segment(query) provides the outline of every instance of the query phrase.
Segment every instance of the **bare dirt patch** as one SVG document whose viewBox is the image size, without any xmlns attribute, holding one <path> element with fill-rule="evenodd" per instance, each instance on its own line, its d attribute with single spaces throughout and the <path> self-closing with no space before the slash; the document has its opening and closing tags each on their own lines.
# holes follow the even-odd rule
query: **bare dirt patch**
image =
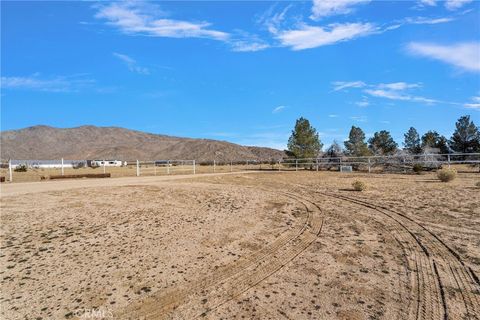
<svg viewBox="0 0 480 320">
<path fill-rule="evenodd" d="M 475 174 L 460 174 L 458 179 L 448 184 L 437 182 L 432 175 L 381 175 L 300 172 L 245 174 L 186 178 L 170 181 L 138 179 L 113 179 L 111 183 L 88 181 L 88 187 L 79 188 L 64 183 L 65 190 L 39 191 L 35 186 L 32 193 L 12 193 L 1 200 L 1 255 L 2 317 L 8 319 L 36 318 L 59 319 L 80 316 L 87 310 L 102 310 L 117 318 L 176 318 L 343 319 L 440 319 L 446 316 L 452 319 L 475 319 L 479 317 L 480 285 L 475 279 L 480 272 L 480 217 L 478 191 L 473 187 L 478 178 Z M 369 186 L 366 192 L 349 191 L 353 180 L 362 180 Z"/>
</svg>

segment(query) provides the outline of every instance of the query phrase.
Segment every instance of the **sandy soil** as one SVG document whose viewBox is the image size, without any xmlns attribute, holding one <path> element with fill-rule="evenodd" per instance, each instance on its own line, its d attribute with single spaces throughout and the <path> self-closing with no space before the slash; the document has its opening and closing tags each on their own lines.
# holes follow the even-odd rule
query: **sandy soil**
<svg viewBox="0 0 480 320">
<path fill-rule="evenodd" d="M 480 319 L 480 211 L 479 189 L 474 187 L 480 176 L 476 174 L 461 174 L 457 180 L 447 184 L 438 182 L 433 174 L 409 175 L 344 174 L 323 172 L 290 172 L 211 175 L 192 177 L 150 177 L 12 184 L 2 186 L 0 275 L 1 287 L 1 317 L 7 319 L 109 318 L 122 319 L 157 318 L 190 319 L 194 318 L 227 319 Z M 362 179 L 369 188 L 363 192 L 351 192 L 351 182 Z"/>
</svg>

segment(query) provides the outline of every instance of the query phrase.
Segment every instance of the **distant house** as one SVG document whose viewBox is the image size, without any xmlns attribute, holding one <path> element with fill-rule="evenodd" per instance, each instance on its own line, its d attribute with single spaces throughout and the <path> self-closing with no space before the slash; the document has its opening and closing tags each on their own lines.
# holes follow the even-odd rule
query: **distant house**
<svg viewBox="0 0 480 320">
<path fill-rule="evenodd" d="M 111 167 L 120 167 L 124 165 L 124 163 L 120 160 L 87 160 L 87 166 L 92 167 L 104 167 L 102 166 Z"/>
</svg>

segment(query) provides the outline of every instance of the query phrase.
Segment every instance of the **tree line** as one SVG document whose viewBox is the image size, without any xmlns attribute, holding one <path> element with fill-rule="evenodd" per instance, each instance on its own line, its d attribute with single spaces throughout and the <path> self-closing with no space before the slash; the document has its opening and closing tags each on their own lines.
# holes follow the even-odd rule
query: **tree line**
<svg viewBox="0 0 480 320">
<path fill-rule="evenodd" d="M 473 153 L 480 152 L 480 128 L 475 125 L 468 115 L 459 118 L 455 125 L 455 130 L 451 138 L 448 139 L 432 129 L 421 136 L 414 127 L 410 127 L 408 131 L 404 134 L 403 150 L 411 154 L 430 153 Z M 336 140 L 326 149 L 325 154 L 331 157 L 337 157 L 343 154 L 351 156 L 393 155 L 401 150 L 398 145 L 387 130 L 382 130 L 374 133 L 373 137 L 366 141 L 365 132 L 360 128 L 352 125 L 349 135 L 348 140 L 344 141 L 344 148 Z M 316 130 L 307 119 L 302 117 L 296 120 L 296 123 L 288 142 L 286 153 L 290 156 L 297 158 L 314 158 L 319 156 L 322 151 L 323 145 Z"/>
</svg>

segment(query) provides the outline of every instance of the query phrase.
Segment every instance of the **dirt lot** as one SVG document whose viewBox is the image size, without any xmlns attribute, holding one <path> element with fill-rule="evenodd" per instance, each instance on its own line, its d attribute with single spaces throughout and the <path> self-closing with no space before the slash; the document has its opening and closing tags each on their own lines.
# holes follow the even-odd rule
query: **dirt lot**
<svg viewBox="0 0 480 320">
<path fill-rule="evenodd" d="M 480 181 L 480 174 L 461 174 L 457 180 L 447 184 L 438 182 L 433 174 L 416 175 L 344 174 L 324 172 L 272 172 L 196 176 L 118 178 L 114 179 L 25 183 L 1 185 L 1 319 L 58 319 L 73 318 L 156 319 L 160 318 L 183 319 L 201 318 L 222 319 L 480 319 L 480 198 L 475 183 Z M 351 191 L 353 180 L 363 180 L 369 188 L 363 192 Z"/>
</svg>

